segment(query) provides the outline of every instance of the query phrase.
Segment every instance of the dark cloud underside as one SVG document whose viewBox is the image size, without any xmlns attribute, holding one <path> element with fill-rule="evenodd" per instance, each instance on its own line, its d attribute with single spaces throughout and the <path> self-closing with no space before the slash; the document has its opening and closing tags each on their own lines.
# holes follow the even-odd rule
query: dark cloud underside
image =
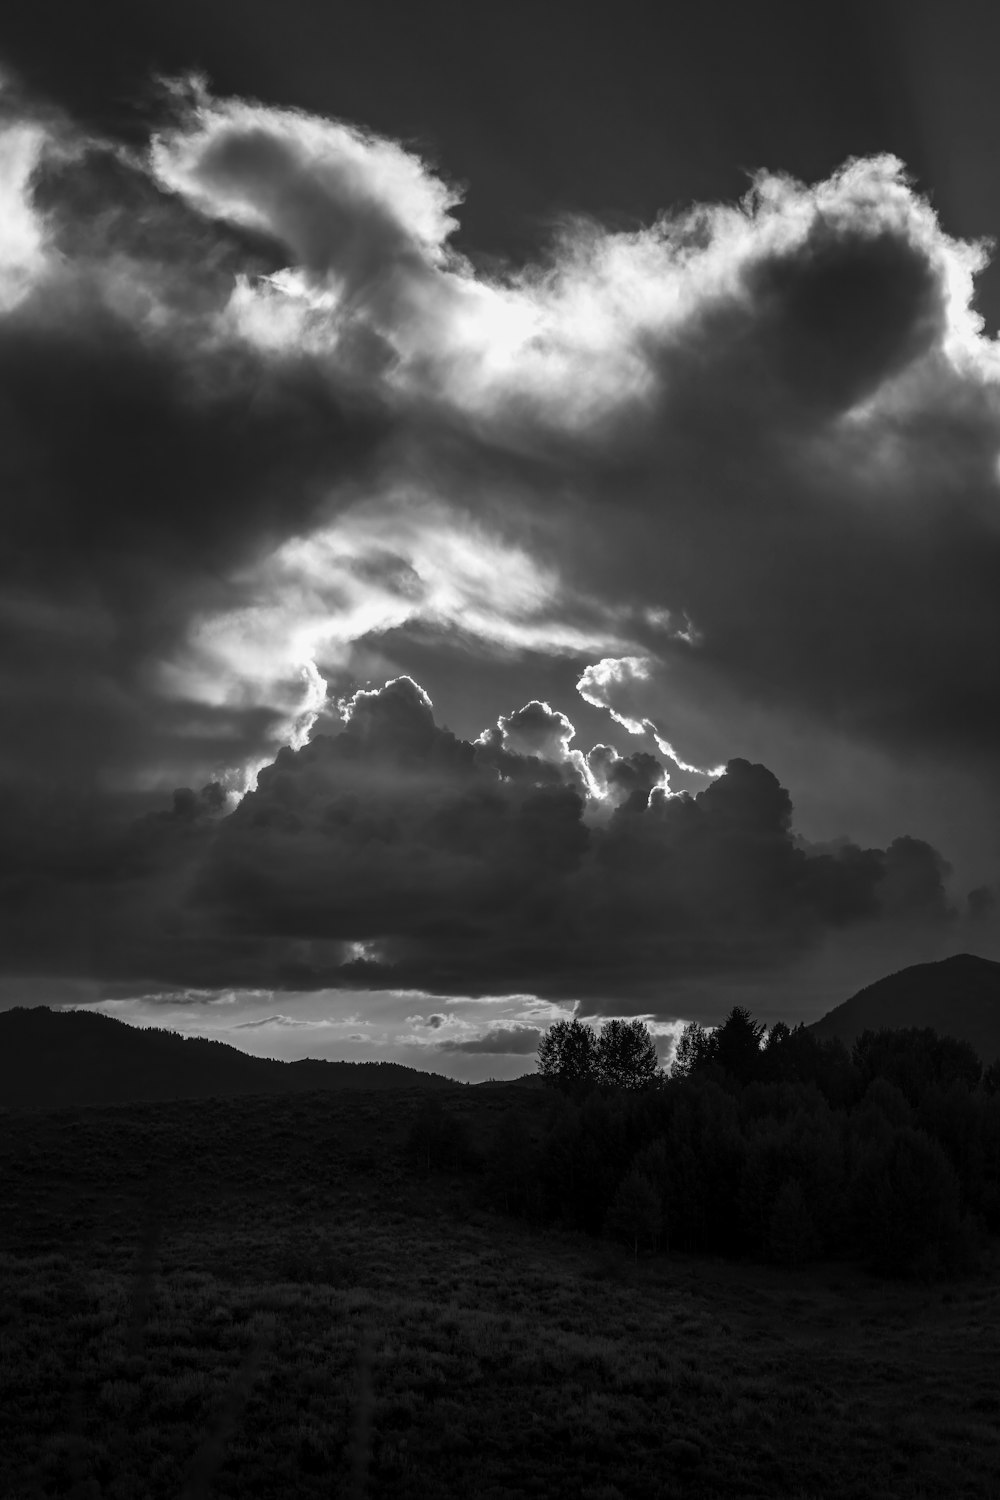
<svg viewBox="0 0 1000 1500">
<path fill-rule="evenodd" d="M 920 841 L 901 837 L 885 851 L 846 844 L 826 851 L 802 846 L 793 835 L 791 799 L 765 767 L 738 760 L 696 797 L 651 789 L 644 758 L 593 757 L 617 775 L 618 795 L 598 792 L 570 753 L 549 761 L 500 747 L 488 736 L 469 743 L 436 726 L 428 699 L 406 678 L 356 696 L 343 731 L 281 754 L 228 816 L 204 799 L 179 798 L 172 813 L 145 818 L 117 850 L 88 930 L 104 935 L 97 956 L 111 973 L 186 984 L 260 984 L 277 986 L 423 989 L 459 995 L 527 991 L 554 996 L 642 997 L 689 976 L 777 970 L 837 930 L 857 925 L 948 924 L 941 857 Z M 45 961 L 52 965 L 78 892 L 66 872 L 59 886 L 26 888 L 8 908 L 7 950 L 14 957 L 48 920 Z M 79 964 L 82 954 L 70 946 L 63 959 Z"/>
</svg>

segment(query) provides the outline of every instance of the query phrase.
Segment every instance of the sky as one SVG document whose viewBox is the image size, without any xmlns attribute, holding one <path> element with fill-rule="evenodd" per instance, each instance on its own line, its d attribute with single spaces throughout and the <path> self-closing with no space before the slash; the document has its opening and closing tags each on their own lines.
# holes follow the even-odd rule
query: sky
<svg viewBox="0 0 1000 1500">
<path fill-rule="evenodd" d="M 472 1080 L 530 1071 L 541 1032 L 556 1019 L 644 1016 L 666 1057 L 684 1020 L 714 1023 L 736 1002 L 766 1020 L 810 1021 L 886 971 L 964 950 L 999 959 L 1000 285 L 991 238 L 1000 226 L 993 71 L 1000 16 L 975 3 L 707 4 L 545 5 L 176 3 L 167 9 L 99 0 L 82 30 L 66 3 L 15 0 L 0 25 L 0 1004 L 80 1005 L 278 1057 L 382 1057 Z"/>
</svg>

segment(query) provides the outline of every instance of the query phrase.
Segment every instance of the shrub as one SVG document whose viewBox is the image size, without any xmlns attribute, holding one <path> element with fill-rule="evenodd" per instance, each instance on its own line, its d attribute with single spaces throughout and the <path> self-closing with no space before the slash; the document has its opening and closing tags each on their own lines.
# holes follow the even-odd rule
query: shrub
<svg viewBox="0 0 1000 1500">
<path fill-rule="evenodd" d="M 422 1101 L 415 1114 L 407 1136 L 407 1151 L 420 1162 L 428 1173 L 434 1168 L 455 1169 L 468 1165 L 471 1153 L 465 1124 L 444 1107 L 436 1097 L 430 1096 Z"/>
</svg>

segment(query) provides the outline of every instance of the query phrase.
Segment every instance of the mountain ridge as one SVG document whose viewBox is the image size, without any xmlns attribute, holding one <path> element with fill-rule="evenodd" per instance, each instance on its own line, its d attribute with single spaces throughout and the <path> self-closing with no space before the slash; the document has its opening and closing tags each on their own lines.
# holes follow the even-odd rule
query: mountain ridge
<svg viewBox="0 0 1000 1500">
<path fill-rule="evenodd" d="M 1000 963 L 966 952 L 940 960 L 908 966 L 870 983 L 806 1028 L 819 1037 L 838 1037 L 850 1047 L 865 1029 L 931 1027 L 941 1035 L 953 1036 L 974 1046 L 985 1066 L 1000 1056 Z"/>
<path fill-rule="evenodd" d="M 136 1027 L 112 1017 L 81 1009 L 59 1010 L 40 1006 L 11 1008 L 0 1013 L 0 1107 L 58 1108 L 66 1106 L 299 1093 L 327 1090 L 383 1090 L 413 1087 L 429 1090 L 463 1087 L 456 1080 L 389 1061 L 356 1062 L 307 1058 L 291 1062 L 253 1056 L 219 1039 L 185 1037 L 166 1028 Z"/>
</svg>

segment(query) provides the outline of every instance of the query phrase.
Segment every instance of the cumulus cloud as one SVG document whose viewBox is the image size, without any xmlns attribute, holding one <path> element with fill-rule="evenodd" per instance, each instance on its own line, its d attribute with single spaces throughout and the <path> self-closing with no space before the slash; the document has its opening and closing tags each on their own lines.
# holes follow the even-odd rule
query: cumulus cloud
<svg viewBox="0 0 1000 1500">
<path fill-rule="evenodd" d="M 685 761 L 651 718 L 623 711 L 631 699 L 646 700 L 655 661 L 647 657 L 626 656 L 617 658 L 606 657 L 588 666 L 577 682 L 577 690 L 585 702 L 607 710 L 613 720 L 624 728 L 630 735 L 651 737 L 661 754 L 665 756 L 681 771 L 712 777 L 722 774 L 723 766 L 703 768 Z M 678 638 L 691 645 L 693 638 L 689 627 L 678 634 Z"/>
<path fill-rule="evenodd" d="M 666 789 L 669 785 L 669 778 L 663 765 L 651 753 L 640 751 L 625 756 L 607 744 L 598 744 L 587 753 L 586 762 L 593 788 L 599 798 L 612 807 L 631 800 L 641 808 L 648 804 L 649 794 L 656 788 Z M 721 774 L 724 768 L 719 767 L 717 774 Z"/>
<path fill-rule="evenodd" d="M 241 223 L 266 233 L 287 247 L 295 270 L 284 274 L 277 286 L 287 293 L 315 294 L 337 322 L 361 305 L 368 320 L 398 331 L 410 317 L 433 311 L 434 269 L 445 261 L 444 243 L 458 224 L 450 213 L 457 196 L 411 152 L 350 125 L 233 100 L 216 102 L 196 83 L 188 88 L 182 123 L 152 141 L 151 172 L 165 187 L 184 196 L 210 217 Z M 418 306 L 426 297 L 432 307 Z"/>
<path fill-rule="evenodd" d="M 513 994 L 635 1002 L 654 994 L 667 1006 L 672 987 L 696 977 L 777 972 L 839 931 L 946 931 L 955 918 L 946 893 L 947 865 L 932 847 L 905 835 L 881 850 L 848 842 L 816 848 L 795 837 L 790 796 L 765 767 L 736 759 L 700 793 L 671 792 L 662 766 L 647 755 L 615 757 L 599 746 L 588 757 L 604 774 L 584 782 L 572 761 L 555 762 L 459 737 L 437 725 L 427 693 L 406 677 L 353 696 L 338 734 L 316 735 L 299 750 L 284 749 L 232 812 L 192 813 L 186 797 L 168 813 L 140 819 L 101 889 L 100 914 L 91 908 L 91 963 L 114 975 L 157 976 L 162 986 L 268 986 L 270 990 L 335 988 L 465 996 Z M 63 871 L 60 883 L 21 893 L 6 915 L 9 951 L 25 960 L 48 922 L 47 963 L 64 947 L 64 963 L 83 961 L 65 920 L 76 899 L 72 871 Z M 433 1031 L 446 1024 L 445 1012 L 419 1013 L 410 1022 Z"/>
<path fill-rule="evenodd" d="M 568 759 L 570 742 L 575 736 L 575 729 L 566 716 L 546 703 L 533 700 L 517 711 L 498 720 L 498 730 L 503 748 L 516 754 L 536 756 L 542 759 L 563 762 Z"/>
</svg>

